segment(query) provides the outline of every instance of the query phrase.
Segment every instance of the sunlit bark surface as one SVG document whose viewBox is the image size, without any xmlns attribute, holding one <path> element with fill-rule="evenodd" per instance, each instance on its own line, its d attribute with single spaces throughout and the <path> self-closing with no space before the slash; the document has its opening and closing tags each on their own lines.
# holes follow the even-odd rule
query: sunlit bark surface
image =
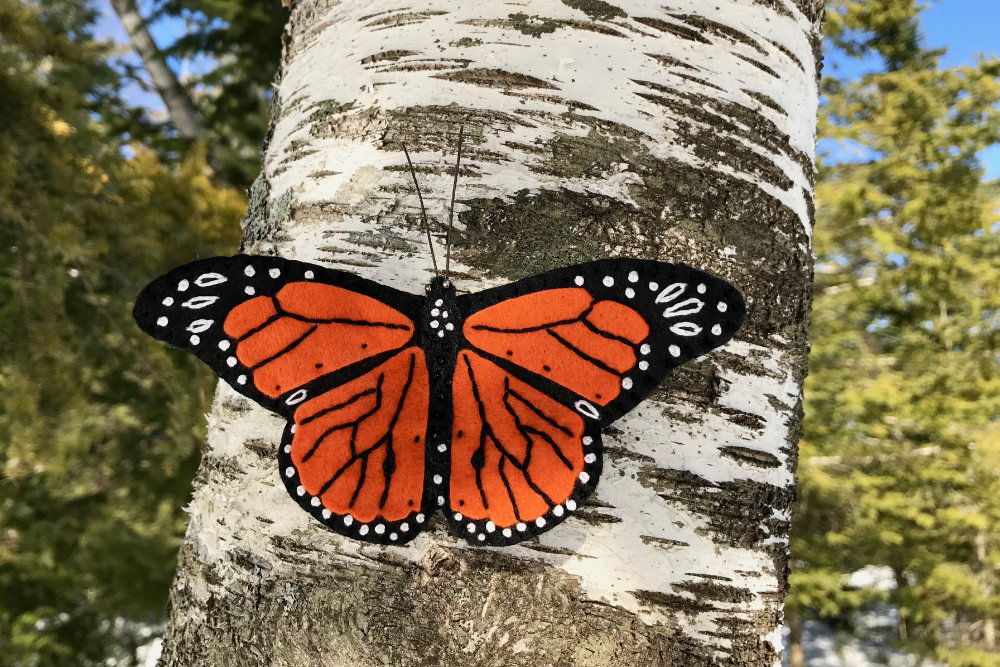
<svg viewBox="0 0 1000 667">
<path fill-rule="evenodd" d="M 607 256 L 635 256 L 687 263 L 724 277 L 743 291 L 750 309 L 746 326 L 730 344 L 675 373 L 654 396 L 606 432 L 605 472 L 596 495 L 575 517 L 538 539 L 504 550 L 477 549 L 447 536 L 440 521 L 407 547 L 386 548 L 352 542 L 324 529 L 289 500 L 277 473 L 276 450 L 283 423 L 223 385 L 218 392 L 172 597 L 171 620 L 162 660 L 164 665 L 778 665 L 781 623 L 810 297 L 812 168 L 817 97 L 817 64 L 822 5 L 821 0 L 634 0 L 613 4 L 597 0 L 541 0 L 518 3 L 454 0 L 298 1 L 292 8 L 272 126 L 245 226 L 244 251 L 306 259 L 419 293 L 432 275 L 416 198 L 401 147 L 411 152 L 432 218 L 439 258 L 444 254 L 443 235 L 459 124 L 466 134 L 453 261 L 460 290 L 477 290 L 555 267 Z"/>
</svg>

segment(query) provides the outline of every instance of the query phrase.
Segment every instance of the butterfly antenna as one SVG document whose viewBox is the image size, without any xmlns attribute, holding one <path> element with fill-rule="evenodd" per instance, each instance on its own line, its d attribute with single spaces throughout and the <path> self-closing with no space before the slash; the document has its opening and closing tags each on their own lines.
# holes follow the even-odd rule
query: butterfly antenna
<svg viewBox="0 0 1000 667">
<path fill-rule="evenodd" d="M 419 200 L 423 224 L 426 234 L 431 256 L 433 268 L 436 276 L 439 274 L 435 253 L 430 230 L 425 208 L 417 178 L 414 168 L 405 144 L 401 144 L 408 163 L 410 172 L 414 183 Z"/>
<path fill-rule="evenodd" d="M 449 220 L 446 237 L 446 256 L 445 275 L 450 278 L 450 260 L 451 238 L 453 227 L 453 219 L 457 185 L 459 174 L 464 132 L 464 125 L 460 125 L 458 141 L 457 157 L 454 174 L 453 187 L 449 212 Z"/>
</svg>

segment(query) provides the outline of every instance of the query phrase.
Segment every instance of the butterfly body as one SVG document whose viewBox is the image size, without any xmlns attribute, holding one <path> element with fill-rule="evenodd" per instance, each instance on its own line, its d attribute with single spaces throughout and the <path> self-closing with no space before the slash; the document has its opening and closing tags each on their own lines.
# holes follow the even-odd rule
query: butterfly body
<svg viewBox="0 0 1000 667">
<path fill-rule="evenodd" d="M 451 532 L 477 545 L 504 546 L 544 533 L 573 514 L 595 490 L 602 468 L 601 429 L 637 405 L 679 364 L 722 344 L 738 330 L 746 311 L 741 296 L 730 284 L 690 267 L 643 260 L 615 259 L 568 267 L 482 292 L 461 295 L 446 278 L 434 278 L 423 296 L 406 293 L 336 270 L 280 258 L 241 256 L 203 260 L 178 268 L 149 285 L 136 301 L 135 320 L 151 335 L 197 355 L 238 391 L 288 420 L 278 451 L 280 477 L 293 500 L 328 528 L 355 539 L 387 545 L 405 544 L 418 534 L 436 509 L 444 510 Z"/>
</svg>

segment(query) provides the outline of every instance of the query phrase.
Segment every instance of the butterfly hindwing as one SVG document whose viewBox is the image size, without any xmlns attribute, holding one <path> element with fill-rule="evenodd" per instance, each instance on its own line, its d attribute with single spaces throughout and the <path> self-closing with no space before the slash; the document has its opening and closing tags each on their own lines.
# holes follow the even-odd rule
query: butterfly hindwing
<svg viewBox="0 0 1000 667">
<path fill-rule="evenodd" d="M 453 416 L 448 490 L 449 520 L 452 530 L 473 543 L 495 546 L 514 544 L 549 529 L 561 522 L 591 494 L 601 473 L 600 433 L 596 422 L 586 419 L 566 404 L 471 350 L 459 351 L 452 387 Z"/>
<path fill-rule="evenodd" d="M 312 395 L 307 385 L 316 380 L 405 347 L 415 336 L 414 320 L 421 298 L 339 271 L 282 258 L 238 255 L 196 261 L 180 267 L 149 284 L 138 297 L 133 314 L 139 326 L 151 336 L 196 355 L 239 392 L 281 415 L 289 416 L 296 405 Z"/>
<path fill-rule="evenodd" d="M 401 351 L 366 373 L 329 389 L 296 406 L 279 451 L 279 464 L 286 489 L 299 505 L 331 529 L 355 539 L 385 544 L 405 544 L 422 529 L 430 503 L 425 497 L 426 479 L 425 443 L 430 389 L 424 353 L 416 346 Z"/>
</svg>

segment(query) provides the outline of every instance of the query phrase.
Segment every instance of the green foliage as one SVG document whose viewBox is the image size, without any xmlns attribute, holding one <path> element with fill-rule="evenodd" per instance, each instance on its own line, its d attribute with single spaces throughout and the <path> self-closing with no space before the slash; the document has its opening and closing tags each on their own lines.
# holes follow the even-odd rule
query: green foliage
<svg viewBox="0 0 1000 667">
<path fill-rule="evenodd" d="M 888 599 L 900 609 L 899 643 L 917 652 L 960 665 L 996 665 L 997 654 L 967 648 L 982 643 L 984 624 L 1000 620 L 1000 597 L 994 571 L 1000 556 L 1000 537 L 992 528 L 1000 518 L 1000 443 L 994 417 L 1000 413 L 1000 368 L 996 352 L 1000 338 L 1000 239 L 997 211 L 1000 201 L 996 184 L 983 182 L 977 152 L 1000 141 L 1000 61 L 994 58 L 971 66 L 942 70 L 938 64 L 940 53 L 924 49 L 919 34 L 919 10 L 911 0 L 879 0 L 872 2 L 841 2 L 831 13 L 831 46 L 854 56 L 879 55 L 884 69 L 855 81 L 824 79 L 820 134 L 861 148 L 862 160 L 821 165 L 817 190 L 817 275 L 804 437 L 801 444 L 800 503 L 793 527 L 793 573 L 790 614 L 837 617 L 868 601 L 874 592 L 842 590 L 846 574 L 867 564 L 892 568 L 897 586 Z"/>
<path fill-rule="evenodd" d="M 247 187 L 259 171 L 262 145 L 269 121 L 268 104 L 272 92 L 271 85 L 277 75 L 282 33 L 289 11 L 276 0 L 249 3 L 236 0 L 156 0 L 158 13 L 184 18 L 190 27 L 187 33 L 166 50 L 167 54 L 179 57 L 208 56 L 215 61 L 214 67 L 191 83 L 199 93 L 195 97 L 210 133 L 208 140 L 213 163 L 220 166 L 219 177 L 227 182 Z"/>
<path fill-rule="evenodd" d="M 139 146 L 133 159 L 125 159 L 120 133 L 129 116 L 117 94 L 118 76 L 106 65 L 107 49 L 90 38 L 91 12 L 80 2 L 61 0 L 28 3 L 0 0 L 0 189 L 0 665 L 104 664 L 108 657 L 129 665 L 147 624 L 160 621 L 185 519 L 179 508 L 189 494 L 211 388 L 210 377 L 185 355 L 173 354 L 142 335 L 130 320 L 131 301 L 144 283 L 167 268 L 195 256 L 232 251 L 243 200 L 239 193 L 209 181 L 203 152 L 196 151 L 170 169 Z"/>
</svg>

